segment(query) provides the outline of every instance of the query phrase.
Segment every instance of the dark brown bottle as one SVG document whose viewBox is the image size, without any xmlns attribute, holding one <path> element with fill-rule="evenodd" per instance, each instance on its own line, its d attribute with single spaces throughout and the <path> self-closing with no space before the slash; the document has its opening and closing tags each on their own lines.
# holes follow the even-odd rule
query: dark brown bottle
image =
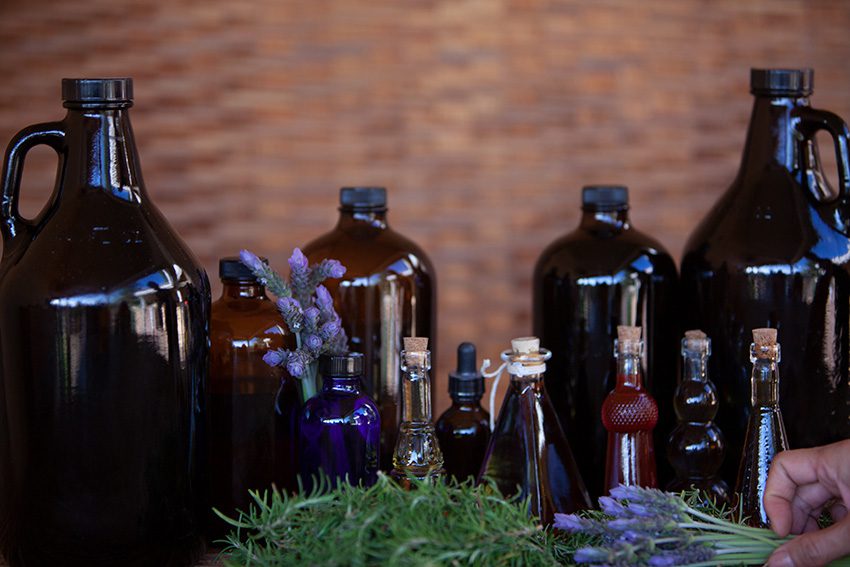
<svg viewBox="0 0 850 567">
<path fill-rule="evenodd" d="M 146 195 L 128 113 L 133 100 L 131 79 L 64 79 L 61 88 L 67 113 L 63 121 L 30 126 L 16 135 L 7 149 L 2 185 L 3 256 L 0 265 L 0 425 L 0 546 L 10 565 L 116 566 L 191 565 L 204 548 L 199 526 L 207 508 L 204 492 L 206 386 L 210 292 L 206 273 Z M 17 208 L 21 171 L 26 153 L 37 144 L 49 145 L 60 155 L 55 191 L 41 214 L 32 220 L 21 217 Z"/>
<path fill-rule="evenodd" d="M 510 375 L 510 385 L 502 404 L 478 480 L 491 479 L 503 494 L 529 500 L 529 515 L 536 517 L 545 525 L 551 524 L 555 513 L 570 513 L 591 507 L 590 499 L 572 454 L 570 446 L 558 420 L 544 384 L 545 363 L 551 355 L 549 351 L 540 348 L 537 337 L 524 337 L 511 340 L 512 349 L 503 351 L 502 360 L 508 364 L 507 369 Z"/>
<path fill-rule="evenodd" d="M 436 284 L 434 269 L 422 250 L 414 243 L 391 229 L 387 223 L 386 189 L 379 187 L 341 188 L 340 195 L 340 218 L 335 229 L 308 244 L 303 251 L 312 263 L 327 258 L 338 259 L 347 269 L 343 279 L 328 281 L 325 285 L 334 296 L 336 309 L 341 317 L 352 351 L 362 352 L 365 357 L 365 375 L 371 377 L 364 389 L 379 407 L 381 423 L 381 447 L 380 468 L 385 471 L 391 470 L 400 420 L 400 353 L 404 336 L 431 337 L 431 345 L 435 344 Z"/>
<path fill-rule="evenodd" d="M 655 445 L 662 447 L 674 423 L 672 400 L 676 374 L 676 343 L 678 332 L 676 305 L 677 274 L 673 260 L 658 242 L 634 229 L 628 219 L 628 188 L 619 186 L 589 186 L 582 190 L 582 218 L 578 228 L 547 247 L 539 259 L 534 272 L 534 328 L 544 346 L 552 350 L 552 358 L 548 365 L 546 385 L 591 496 L 595 500 L 605 492 L 603 482 L 606 459 L 607 432 L 599 418 L 603 401 L 616 384 L 616 369 L 611 349 L 618 325 L 643 327 L 645 342 L 644 367 L 646 371 L 645 387 L 658 402 L 660 416 L 654 434 Z M 673 475 L 665 459 L 657 459 L 657 473 L 662 484 Z"/>
<path fill-rule="evenodd" d="M 232 518 L 237 518 L 236 510 L 247 511 L 252 501 L 248 490 L 268 490 L 272 484 L 289 492 L 297 490 L 298 460 L 297 425 L 301 404 L 297 384 L 286 372 L 265 363 L 263 357 L 269 349 L 292 348 L 292 341 L 282 334 L 282 320 L 277 308 L 250 270 L 235 257 L 220 260 L 220 275 L 223 285 L 222 295 L 212 306 L 210 329 L 210 409 L 211 457 L 210 462 L 211 506 Z M 222 538 L 232 528 L 215 515 L 207 535 L 212 539 Z"/>
<path fill-rule="evenodd" d="M 490 437 L 489 414 L 479 404 L 484 391 L 484 379 L 478 370 L 476 364 L 476 350 L 474 344 L 466 342 L 459 345 L 457 352 L 457 370 L 449 375 L 449 389 L 452 405 L 441 415 L 436 424 L 437 437 L 444 456 L 444 466 L 447 474 L 460 481 L 478 477 Z"/>
<path fill-rule="evenodd" d="M 850 437 L 850 232 L 850 180 L 847 125 L 834 114 L 809 107 L 812 84 L 812 70 L 753 70 L 751 76 L 751 89 L 755 99 L 741 166 L 735 181 L 689 238 L 682 264 L 683 310 L 689 328 L 700 328 L 713 338 L 713 354 L 708 365 L 720 399 L 716 422 L 727 438 L 727 457 L 721 470 L 724 480 L 734 484 L 750 407 L 750 377 L 747 371 L 751 328 L 776 327 L 784 337 L 780 398 L 790 444 L 796 448 L 821 445 Z M 826 130 L 835 138 L 841 188 L 836 192 L 829 187 L 820 166 L 814 135 L 819 130 Z"/>
</svg>

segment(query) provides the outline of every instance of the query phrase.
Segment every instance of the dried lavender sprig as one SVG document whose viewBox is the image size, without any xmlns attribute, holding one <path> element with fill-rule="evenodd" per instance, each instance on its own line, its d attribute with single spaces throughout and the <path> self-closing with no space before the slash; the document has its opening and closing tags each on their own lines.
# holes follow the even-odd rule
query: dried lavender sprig
<svg viewBox="0 0 850 567">
<path fill-rule="evenodd" d="M 240 251 L 240 261 L 251 270 L 254 275 L 271 293 L 280 298 L 285 297 L 291 297 L 292 293 L 290 287 L 280 275 L 256 255 L 246 249 Z"/>
</svg>

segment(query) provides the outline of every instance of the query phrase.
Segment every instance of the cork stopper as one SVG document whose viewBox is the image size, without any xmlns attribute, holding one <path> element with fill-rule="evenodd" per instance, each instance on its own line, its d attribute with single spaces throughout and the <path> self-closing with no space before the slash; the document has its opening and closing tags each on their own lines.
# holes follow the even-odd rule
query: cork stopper
<svg viewBox="0 0 850 567">
<path fill-rule="evenodd" d="M 775 346 L 777 343 L 777 329 L 769 328 L 759 328 L 752 331 L 755 345 L 760 349 Z"/>
<path fill-rule="evenodd" d="M 403 337 L 404 348 L 405 352 L 419 352 L 427 350 L 428 344 L 428 338 L 422 337 Z"/>
<path fill-rule="evenodd" d="M 703 340 L 707 338 L 707 335 L 703 331 L 699 330 L 689 330 L 685 332 L 685 338 L 689 340 Z"/>
<path fill-rule="evenodd" d="M 520 337 L 511 340 L 512 349 L 514 354 L 523 355 L 528 354 L 539 353 L 540 340 L 536 337 Z"/>
<path fill-rule="evenodd" d="M 617 329 L 618 340 L 621 342 L 628 341 L 639 341 L 641 338 L 641 327 L 635 326 L 618 326 Z"/>
</svg>

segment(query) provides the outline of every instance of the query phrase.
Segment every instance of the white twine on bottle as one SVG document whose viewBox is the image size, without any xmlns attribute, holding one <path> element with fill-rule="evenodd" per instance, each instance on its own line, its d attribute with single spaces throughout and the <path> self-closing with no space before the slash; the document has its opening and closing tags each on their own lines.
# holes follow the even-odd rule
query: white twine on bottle
<svg viewBox="0 0 850 567">
<path fill-rule="evenodd" d="M 547 364 L 543 363 L 528 366 L 519 361 L 511 361 L 510 358 L 512 351 L 507 350 L 501 353 L 502 364 L 492 372 L 486 372 L 491 365 L 490 359 L 484 359 L 481 366 L 480 371 L 481 375 L 485 378 L 495 378 L 491 386 L 491 390 L 489 398 L 490 416 L 490 427 L 491 433 L 495 428 L 495 418 L 496 416 L 495 399 L 498 388 L 503 372 L 507 369 L 508 374 L 521 377 L 545 373 Z"/>
</svg>

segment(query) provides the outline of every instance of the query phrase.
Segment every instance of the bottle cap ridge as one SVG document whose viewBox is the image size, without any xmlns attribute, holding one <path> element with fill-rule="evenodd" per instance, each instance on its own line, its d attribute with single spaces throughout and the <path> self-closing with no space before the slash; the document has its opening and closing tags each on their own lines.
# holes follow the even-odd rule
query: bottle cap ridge
<svg viewBox="0 0 850 567">
<path fill-rule="evenodd" d="M 132 78 L 62 78 L 62 101 L 67 102 L 90 103 L 127 102 L 133 102 L 133 83 Z"/>
<path fill-rule="evenodd" d="M 750 90 L 752 94 L 772 95 L 809 96 L 813 91 L 813 72 L 812 68 L 792 69 L 762 69 L 752 68 L 750 76 Z"/>
</svg>

